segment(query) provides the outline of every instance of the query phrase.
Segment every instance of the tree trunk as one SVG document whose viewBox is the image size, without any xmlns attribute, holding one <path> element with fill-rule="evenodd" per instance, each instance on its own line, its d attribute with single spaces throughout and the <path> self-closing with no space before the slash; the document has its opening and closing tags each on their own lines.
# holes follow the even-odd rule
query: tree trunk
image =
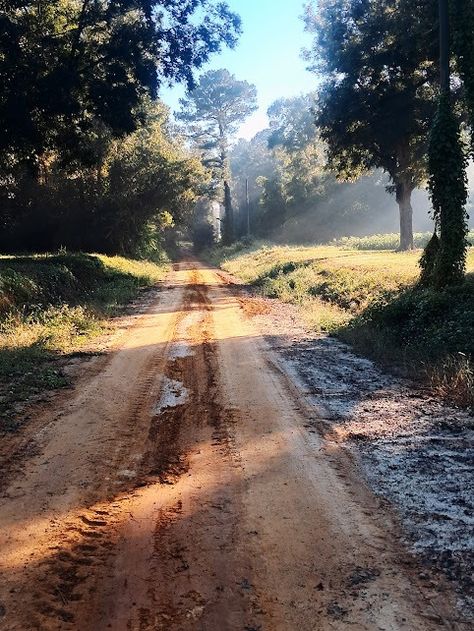
<svg viewBox="0 0 474 631">
<path fill-rule="evenodd" d="M 234 239 L 234 227 L 233 212 L 231 194 L 230 187 L 227 181 L 224 181 L 224 208 L 225 214 L 224 219 L 224 223 L 223 240 L 226 245 L 230 245 Z"/>
<path fill-rule="evenodd" d="M 403 181 L 396 185 L 396 200 L 399 206 L 400 220 L 400 240 L 399 251 L 406 251 L 414 249 L 413 230 L 413 211 L 411 203 L 411 195 L 413 190 L 412 186 Z"/>
</svg>

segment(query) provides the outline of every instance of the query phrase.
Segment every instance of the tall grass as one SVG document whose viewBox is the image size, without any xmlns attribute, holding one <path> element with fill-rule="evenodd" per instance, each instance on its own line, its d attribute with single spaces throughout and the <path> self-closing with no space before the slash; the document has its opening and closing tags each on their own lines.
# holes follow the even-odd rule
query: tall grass
<svg viewBox="0 0 474 631">
<path fill-rule="evenodd" d="M 152 286 L 164 277 L 168 265 L 97 255 L 73 254 L 0 257 L 0 431 L 16 426 L 11 414 L 12 405 L 23 400 L 33 393 L 67 384 L 67 378 L 56 362 L 58 358 L 81 351 L 92 338 L 106 330 L 110 316 L 115 314 L 143 288 Z"/>
<path fill-rule="evenodd" d="M 472 357 L 469 357 L 463 353 L 456 353 L 458 354 L 449 356 L 439 365 L 431 369 L 428 374 L 430 379 L 432 388 L 441 397 L 448 400 L 461 407 L 467 407 L 474 410 L 474 363 Z"/>
</svg>

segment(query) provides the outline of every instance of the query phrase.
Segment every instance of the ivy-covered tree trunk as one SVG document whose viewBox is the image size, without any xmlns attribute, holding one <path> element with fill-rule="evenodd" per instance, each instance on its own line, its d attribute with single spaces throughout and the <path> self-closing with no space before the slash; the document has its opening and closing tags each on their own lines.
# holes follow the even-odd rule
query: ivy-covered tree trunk
<svg viewBox="0 0 474 631">
<path fill-rule="evenodd" d="M 461 139 L 459 124 L 453 111 L 449 92 L 444 92 L 440 98 L 438 111 L 430 139 L 429 166 L 430 177 L 429 182 L 430 194 L 433 206 L 433 213 L 439 236 L 439 245 L 436 256 L 428 266 L 425 262 L 426 256 L 422 260 L 422 282 L 432 284 L 437 287 L 444 287 L 462 282 L 464 278 L 467 246 L 467 214 L 465 208 L 467 193 L 466 159 Z"/>
<path fill-rule="evenodd" d="M 413 211 L 411 203 L 411 197 L 413 190 L 413 185 L 406 180 L 403 180 L 396 185 L 396 200 L 399 207 L 400 223 L 400 240 L 399 251 L 405 251 L 412 250 L 414 246 L 413 231 Z"/>
<path fill-rule="evenodd" d="M 451 98 L 450 73 L 450 49 L 449 4 L 448 0 L 439 0 L 440 44 L 440 85 L 441 89 L 437 112 L 430 138 L 428 167 L 429 173 L 429 188 L 437 234 L 430 242 L 420 262 L 422 271 L 421 282 L 441 288 L 460 283 L 464 281 L 467 246 L 467 214 L 465 208 L 467 197 L 466 153 L 461 136 L 460 125 L 454 110 Z"/>
<path fill-rule="evenodd" d="M 474 0 L 451 0 L 449 3 L 449 19 L 452 20 L 452 47 L 457 60 L 457 67 L 464 85 L 465 99 L 468 109 L 470 118 L 469 123 L 471 130 L 471 151 L 474 152 L 474 39 L 473 35 L 474 29 Z"/>
</svg>

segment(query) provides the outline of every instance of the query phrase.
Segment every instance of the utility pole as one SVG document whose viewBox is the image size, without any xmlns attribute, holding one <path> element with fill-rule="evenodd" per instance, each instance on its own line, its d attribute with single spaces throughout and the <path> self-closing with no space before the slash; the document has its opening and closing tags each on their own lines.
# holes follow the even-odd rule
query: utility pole
<svg viewBox="0 0 474 631">
<path fill-rule="evenodd" d="M 448 0 L 439 0 L 439 18 L 440 28 L 439 32 L 440 44 L 440 85 L 442 94 L 449 94 L 450 90 L 450 64 L 449 35 L 449 23 Z"/>
<path fill-rule="evenodd" d="M 249 190 L 249 180 L 250 179 L 246 178 L 246 199 L 247 219 L 247 236 L 250 236 L 250 211 Z"/>
</svg>

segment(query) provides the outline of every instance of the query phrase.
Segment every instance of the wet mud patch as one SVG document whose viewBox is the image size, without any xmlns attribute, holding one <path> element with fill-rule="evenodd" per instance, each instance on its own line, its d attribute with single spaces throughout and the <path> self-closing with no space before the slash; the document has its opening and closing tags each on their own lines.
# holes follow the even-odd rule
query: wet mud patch
<svg viewBox="0 0 474 631">
<path fill-rule="evenodd" d="M 194 389 L 190 378 L 185 386 L 183 381 L 193 363 L 192 358 L 180 358 L 168 363 L 163 381 L 163 387 L 158 401 L 154 407 L 148 435 L 147 448 L 141 464 L 141 477 L 157 477 L 162 484 L 170 484 L 188 470 L 188 464 L 186 456 L 186 447 L 183 443 L 183 436 L 189 437 L 193 419 L 192 406 L 190 395 Z"/>
<path fill-rule="evenodd" d="M 216 345 L 213 341 L 211 306 L 207 293 L 208 287 L 200 284 L 197 273 L 193 273 L 193 283 L 186 290 L 182 317 L 177 324 L 173 343 L 171 347 L 163 378 L 160 397 L 153 410 L 147 444 L 147 450 L 142 462 L 141 473 L 142 479 L 148 476 L 157 477 L 162 484 L 172 484 L 189 469 L 188 452 L 199 440 L 204 427 L 213 427 L 213 441 L 230 449 L 231 439 L 229 432 L 232 416 L 223 409 L 219 402 L 219 371 Z"/>
<path fill-rule="evenodd" d="M 153 410 L 153 416 L 159 416 L 163 410 L 179 407 L 185 405 L 189 398 L 189 392 L 183 385 L 181 382 L 175 380 L 171 380 L 165 376 L 163 382 L 160 400 Z"/>
</svg>

